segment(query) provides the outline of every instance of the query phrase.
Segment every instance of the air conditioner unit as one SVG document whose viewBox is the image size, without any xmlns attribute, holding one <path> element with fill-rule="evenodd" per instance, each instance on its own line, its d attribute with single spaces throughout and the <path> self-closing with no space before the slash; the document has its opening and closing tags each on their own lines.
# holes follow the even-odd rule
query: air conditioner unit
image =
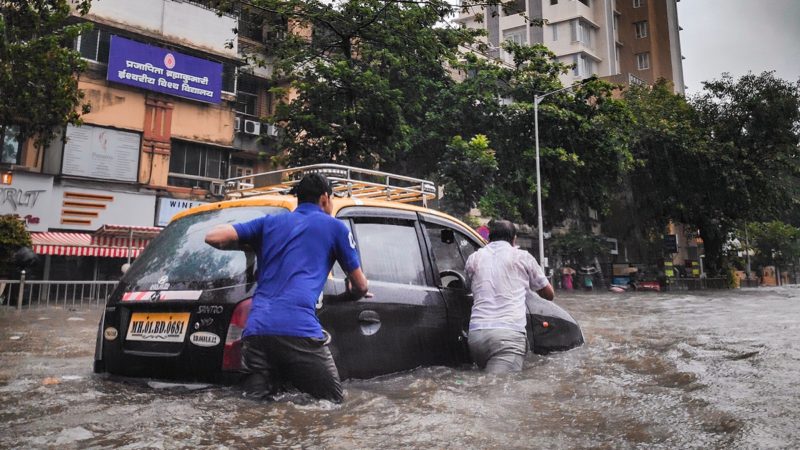
<svg viewBox="0 0 800 450">
<path fill-rule="evenodd" d="M 241 123 L 242 121 L 240 117 L 235 117 L 234 126 L 234 131 L 239 132 L 241 131 Z"/>
<path fill-rule="evenodd" d="M 260 135 L 261 129 L 260 131 L 261 125 L 259 122 L 250 120 L 244 120 L 244 132 L 247 134 L 256 135 Z"/>
<path fill-rule="evenodd" d="M 210 187 L 211 194 L 215 196 L 224 196 L 226 188 L 224 183 L 216 182 L 211 182 Z"/>
<path fill-rule="evenodd" d="M 268 136 L 275 137 L 278 135 L 278 128 L 276 125 L 272 124 L 267 124 L 266 127 L 266 133 Z"/>
</svg>

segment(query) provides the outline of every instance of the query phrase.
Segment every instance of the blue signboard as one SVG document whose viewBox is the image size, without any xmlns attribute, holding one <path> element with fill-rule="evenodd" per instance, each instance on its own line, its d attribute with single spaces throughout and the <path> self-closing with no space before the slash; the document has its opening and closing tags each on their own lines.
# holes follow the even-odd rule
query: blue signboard
<svg viewBox="0 0 800 450">
<path fill-rule="evenodd" d="M 220 98 L 222 71 L 222 64 L 187 55 L 167 49 L 149 45 L 112 35 L 111 38 L 107 80 L 162 93 L 210 103 L 220 103 Z"/>
</svg>

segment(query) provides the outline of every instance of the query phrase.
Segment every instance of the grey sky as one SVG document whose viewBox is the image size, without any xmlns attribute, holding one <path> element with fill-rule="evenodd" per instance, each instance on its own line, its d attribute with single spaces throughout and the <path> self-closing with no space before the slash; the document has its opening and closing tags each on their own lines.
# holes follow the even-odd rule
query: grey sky
<svg viewBox="0 0 800 450">
<path fill-rule="evenodd" d="M 687 95 L 693 95 L 702 90 L 702 81 L 720 78 L 722 72 L 729 72 L 736 78 L 749 72 L 760 73 L 767 70 L 775 70 L 778 77 L 791 81 L 797 81 L 800 76 L 800 0 L 681 0 L 678 4 L 679 23 L 683 29 L 681 37 L 685 83 L 687 87 Z"/>
</svg>

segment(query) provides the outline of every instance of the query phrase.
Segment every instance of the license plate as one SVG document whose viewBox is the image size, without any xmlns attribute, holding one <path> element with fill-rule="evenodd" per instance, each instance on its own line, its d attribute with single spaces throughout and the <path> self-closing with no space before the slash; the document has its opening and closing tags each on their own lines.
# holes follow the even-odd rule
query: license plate
<svg viewBox="0 0 800 450">
<path fill-rule="evenodd" d="M 175 342 L 183 342 L 185 336 L 188 323 L 191 313 L 185 312 L 183 313 L 133 313 L 131 319 L 126 338 L 129 341 Z"/>
</svg>

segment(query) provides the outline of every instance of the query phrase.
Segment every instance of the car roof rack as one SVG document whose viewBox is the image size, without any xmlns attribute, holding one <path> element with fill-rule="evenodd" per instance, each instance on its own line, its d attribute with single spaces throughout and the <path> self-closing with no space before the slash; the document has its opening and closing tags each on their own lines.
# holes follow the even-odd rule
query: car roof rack
<svg viewBox="0 0 800 450">
<path fill-rule="evenodd" d="M 290 194 L 292 189 L 308 173 L 319 173 L 325 175 L 331 183 L 335 196 L 389 201 L 403 203 L 419 203 L 426 208 L 429 201 L 438 198 L 438 187 L 435 182 L 373 170 L 335 164 L 316 164 L 243 176 L 227 179 L 221 186 L 222 194 L 228 199 L 244 198 L 267 194 Z"/>
</svg>

